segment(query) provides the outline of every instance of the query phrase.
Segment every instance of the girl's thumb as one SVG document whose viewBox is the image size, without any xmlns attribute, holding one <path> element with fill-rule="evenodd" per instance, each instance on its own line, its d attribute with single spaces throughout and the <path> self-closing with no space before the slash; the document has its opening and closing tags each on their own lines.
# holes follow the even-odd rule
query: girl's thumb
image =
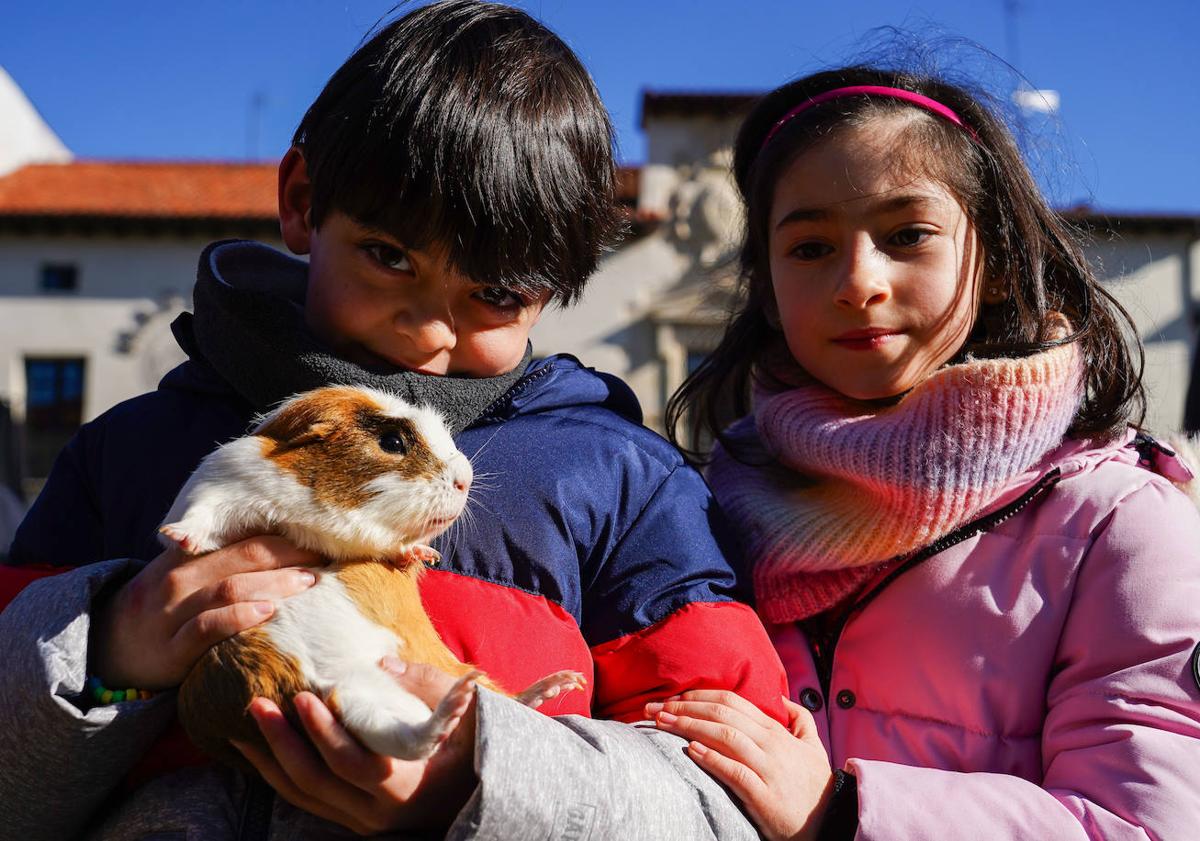
<svg viewBox="0 0 1200 841">
<path fill-rule="evenodd" d="M 788 728 L 795 737 L 806 740 L 818 738 L 815 722 L 811 713 L 808 709 L 784 697 L 783 702 L 789 717 Z"/>
</svg>

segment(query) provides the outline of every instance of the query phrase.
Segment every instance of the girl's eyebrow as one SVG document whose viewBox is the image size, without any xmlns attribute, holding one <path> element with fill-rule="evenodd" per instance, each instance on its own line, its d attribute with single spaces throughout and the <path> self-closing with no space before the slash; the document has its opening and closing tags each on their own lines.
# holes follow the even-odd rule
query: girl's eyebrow
<svg viewBox="0 0 1200 841">
<path fill-rule="evenodd" d="M 852 201 L 870 200 L 867 211 L 873 213 L 889 213 L 915 206 L 925 205 L 938 202 L 938 196 L 923 192 L 907 192 L 899 194 L 889 194 L 884 197 L 874 196 L 866 196 Z M 775 229 L 778 230 L 790 224 L 809 221 L 823 221 L 832 215 L 829 208 L 837 205 L 811 208 L 801 207 L 792 209 L 777 222 Z"/>
</svg>

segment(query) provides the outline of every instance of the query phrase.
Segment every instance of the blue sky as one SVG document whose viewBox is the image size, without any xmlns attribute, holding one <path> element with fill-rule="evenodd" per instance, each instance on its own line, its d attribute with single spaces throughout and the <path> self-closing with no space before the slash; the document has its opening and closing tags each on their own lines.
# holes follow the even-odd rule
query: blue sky
<svg viewBox="0 0 1200 841">
<path fill-rule="evenodd" d="M 589 66 L 618 126 L 621 159 L 640 163 L 645 145 L 637 125 L 640 95 L 644 89 L 756 91 L 860 55 L 877 27 L 896 26 L 923 40 L 960 36 L 1014 63 L 1035 87 L 1056 89 L 1063 98 L 1058 120 L 1030 117 L 1023 127 L 1041 179 L 1059 206 L 1085 202 L 1109 211 L 1200 213 L 1200 0 L 1018 0 L 1014 26 L 1006 26 L 1005 0 L 855 0 L 727 0 L 518 0 L 521 5 L 561 34 Z M 0 61 L 68 146 L 80 157 L 112 159 L 221 159 L 270 158 L 282 153 L 297 121 L 329 75 L 393 3 L 367 0 L 216 0 L 200 3 L 66 1 L 10 4 L 0 26 Z M 962 69 L 1004 94 L 1016 82 L 978 48 L 948 47 L 943 39 L 933 56 L 939 64 Z M 258 120 L 250 120 L 254 99 L 262 100 Z"/>
</svg>

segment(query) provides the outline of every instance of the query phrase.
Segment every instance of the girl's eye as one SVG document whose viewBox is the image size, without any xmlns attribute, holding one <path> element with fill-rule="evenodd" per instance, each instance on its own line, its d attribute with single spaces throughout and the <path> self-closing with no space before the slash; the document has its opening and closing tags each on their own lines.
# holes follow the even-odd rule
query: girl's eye
<svg viewBox="0 0 1200 841">
<path fill-rule="evenodd" d="M 506 288 L 497 286 L 486 286 L 480 288 L 475 294 L 478 299 L 493 307 L 506 309 L 523 305 L 522 299 Z"/>
<path fill-rule="evenodd" d="M 828 244 L 817 242 L 804 242 L 792 249 L 792 255 L 802 260 L 809 261 L 816 260 L 832 252 L 832 247 Z"/>
<path fill-rule="evenodd" d="M 364 246 L 364 250 L 368 253 L 375 262 L 393 271 L 411 272 L 413 268 L 410 260 L 404 251 L 381 243 L 372 243 Z"/>
<path fill-rule="evenodd" d="M 919 245 L 932 235 L 930 231 L 917 228 L 907 228 L 896 232 L 891 238 L 891 242 L 895 245 L 902 247 L 913 247 Z"/>
</svg>

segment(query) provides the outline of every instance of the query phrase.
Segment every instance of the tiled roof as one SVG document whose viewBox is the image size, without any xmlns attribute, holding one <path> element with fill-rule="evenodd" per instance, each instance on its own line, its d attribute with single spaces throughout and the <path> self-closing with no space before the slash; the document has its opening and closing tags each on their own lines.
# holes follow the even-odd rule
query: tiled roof
<svg viewBox="0 0 1200 841">
<path fill-rule="evenodd" d="M 277 219 L 276 163 L 111 162 L 79 161 L 60 164 L 32 164 L 0 178 L 0 216 L 47 216 L 186 219 Z"/>
<path fill-rule="evenodd" d="M 38 164 L 26 166 L 0 178 L 0 216 L 53 216 L 125 218 L 223 219 L 277 219 L 276 186 L 276 163 L 107 162 L 85 161 L 62 164 Z M 637 204 L 639 167 L 618 168 L 617 200 L 625 204 Z"/>
<path fill-rule="evenodd" d="M 617 169 L 616 192 L 616 198 L 619 203 L 636 206 L 640 187 L 640 167 L 634 166 L 622 166 Z"/>
</svg>

